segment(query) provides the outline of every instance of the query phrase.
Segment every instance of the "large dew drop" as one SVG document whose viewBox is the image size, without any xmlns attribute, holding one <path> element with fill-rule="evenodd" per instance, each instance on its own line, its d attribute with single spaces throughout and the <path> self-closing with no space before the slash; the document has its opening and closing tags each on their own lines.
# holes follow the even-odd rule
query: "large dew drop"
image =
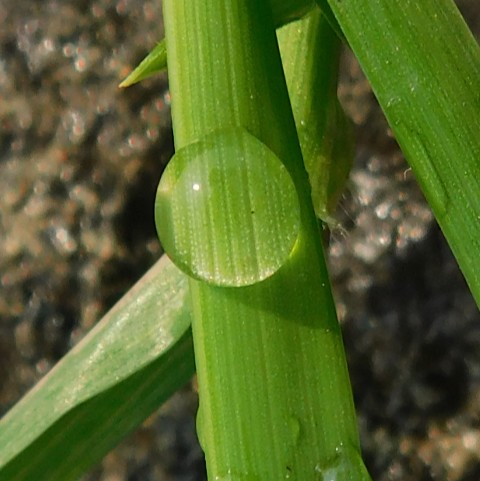
<svg viewBox="0 0 480 481">
<path fill-rule="evenodd" d="M 287 170 L 277 156 L 265 145 L 242 128 L 233 128 L 216 132 L 195 143 L 179 150 L 170 161 L 161 179 L 157 193 L 155 209 L 155 219 L 160 240 L 166 253 L 178 267 L 192 277 L 218 286 L 246 286 L 262 281 L 275 273 L 287 260 L 297 239 L 300 226 L 300 209 L 295 186 Z"/>
</svg>

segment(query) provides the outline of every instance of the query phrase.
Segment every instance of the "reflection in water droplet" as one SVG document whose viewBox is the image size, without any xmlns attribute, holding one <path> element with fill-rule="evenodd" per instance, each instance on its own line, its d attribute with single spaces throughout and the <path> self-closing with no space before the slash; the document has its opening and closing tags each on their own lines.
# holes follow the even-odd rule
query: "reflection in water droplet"
<svg viewBox="0 0 480 481">
<path fill-rule="evenodd" d="M 336 450 L 336 454 L 333 458 L 332 461 L 325 464 L 319 464 L 315 466 L 315 477 L 316 481 L 371 481 L 371 478 L 357 449 L 350 447 L 339 446 Z"/>
<path fill-rule="evenodd" d="M 297 239 L 300 226 L 300 211 L 296 189 L 288 172 L 278 157 L 266 146 L 241 127 L 216 132 L 178 151 L 168 165 L 161 179 L 156 198 L 155 215 L 157 228 L 164 250 L 176 265 L 190 276 L 219 286 L 245 286 L 264 280 L 275 273 L 287 260 Z"/>
</svg>

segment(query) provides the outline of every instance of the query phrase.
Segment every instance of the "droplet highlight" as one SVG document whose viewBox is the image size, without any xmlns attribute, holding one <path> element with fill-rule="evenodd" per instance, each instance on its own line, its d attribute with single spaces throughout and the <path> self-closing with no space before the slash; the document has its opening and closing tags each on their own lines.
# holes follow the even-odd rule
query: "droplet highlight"
<svg viewBox="0 0 480 481">
<path fill-rule="evenodd" d="M 213 476 L 214 481 L 259 481 L 258 476 L 252 475 L 248 473 L 244 473 L 239 471 L 235 471 L 231 469 L 227 469 L 219 474 Z"/>
<path fill-rule="evenodd" d="M 365 466 L 358 450 L 353 447 L 348 447 L 340 446 L 336 449 L 336 453 L 330 462 L 323 464 L 319 464 L 315 466 L 315 477 L 316 481 L 371 481 L 371 478 Z"/>
<path fill-rule="evenodd" d="M 159 238 L 166 253 L 179 268 L 192 277 L 219 286 L 247 286 L 261 281 L 273 275 L 288 259 L 297 239 L 300 227 L 300 208 L 297 193 L 292 178 L 280 159 L 264 144 L 242 128 L 231 128 L 210 134 L 201 141 L 182 148 L 173 157 L 165 170 L 158 188 L 155 206 L 155 219 Z"/>
</svg>

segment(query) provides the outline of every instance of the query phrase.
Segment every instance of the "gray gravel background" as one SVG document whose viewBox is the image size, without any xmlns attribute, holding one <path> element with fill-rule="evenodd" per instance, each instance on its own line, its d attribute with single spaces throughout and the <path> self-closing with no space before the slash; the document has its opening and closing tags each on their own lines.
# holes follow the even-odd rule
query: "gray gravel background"
<svg viewBox="0 0 480 481">
<path fill-rule="evenodd" d="M 0 414 L 4 413 L 65 354 L 160 255 L 152 216 L 154 194 L 161 172 L 172 152 L 167 81 L 162 75 L 127 90 L 118 90 L 117 84 L 162 35 L 160 2 L 137 0 L 49 0 L 43 2 L 4 0 L 0 2 L 0 295 Z M 358 151 L 352 179 L 338 214 L 344 228 L 333 233 L 329 255 L 339 314 L 342 320 L 367 463 L 376 481 L 422 480 L 475 481 L 480 480 L 480 316 L 455 263 L 352 55 L 344 54 L 340 97 L 357 127 Z M 203 458 L 194 435 L 195 394 L 188 388 L 177 394 L 84 480 L 121 481 L 204 480 Z M 477 0 L 457 2 L 477 37 L 480 33 L 480 6 Z"/>
</svg>

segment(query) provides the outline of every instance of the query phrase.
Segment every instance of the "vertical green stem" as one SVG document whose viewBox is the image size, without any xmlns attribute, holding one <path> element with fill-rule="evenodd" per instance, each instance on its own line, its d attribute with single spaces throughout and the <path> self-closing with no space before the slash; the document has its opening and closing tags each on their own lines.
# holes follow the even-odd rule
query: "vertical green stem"
<svg viewBox="0 0 480 481">
<path fill-rule="evenodd" d="M 194 280 L 190 281 L 193 306 L 193 330 L 200 401 L 198 424 L 199 438 L 205 451 L 209 478 L 265 481 L 287 478 L 304 481 L 318 479 L 344 463 L 343 455 L 347 456 L 349 465 L 337 479 L 366 479 L 358 461 L 358 439 L 353 404 L 340 331 L 337 321 L 321 244 L 284 79 L 270 11 L 266 0 L 232 0 L 228 2 L 195 0 L 164 0 L 164 10 L 175 142 L 177 150 L 225 126 L 242 126 L 269 147 L 283 161 L 294 181 L 301 204 L 301 229 L 296 247 L 285 265 L 269 279 L 247 287 L 231 288 L 217 287 Z"/>
</svg>

